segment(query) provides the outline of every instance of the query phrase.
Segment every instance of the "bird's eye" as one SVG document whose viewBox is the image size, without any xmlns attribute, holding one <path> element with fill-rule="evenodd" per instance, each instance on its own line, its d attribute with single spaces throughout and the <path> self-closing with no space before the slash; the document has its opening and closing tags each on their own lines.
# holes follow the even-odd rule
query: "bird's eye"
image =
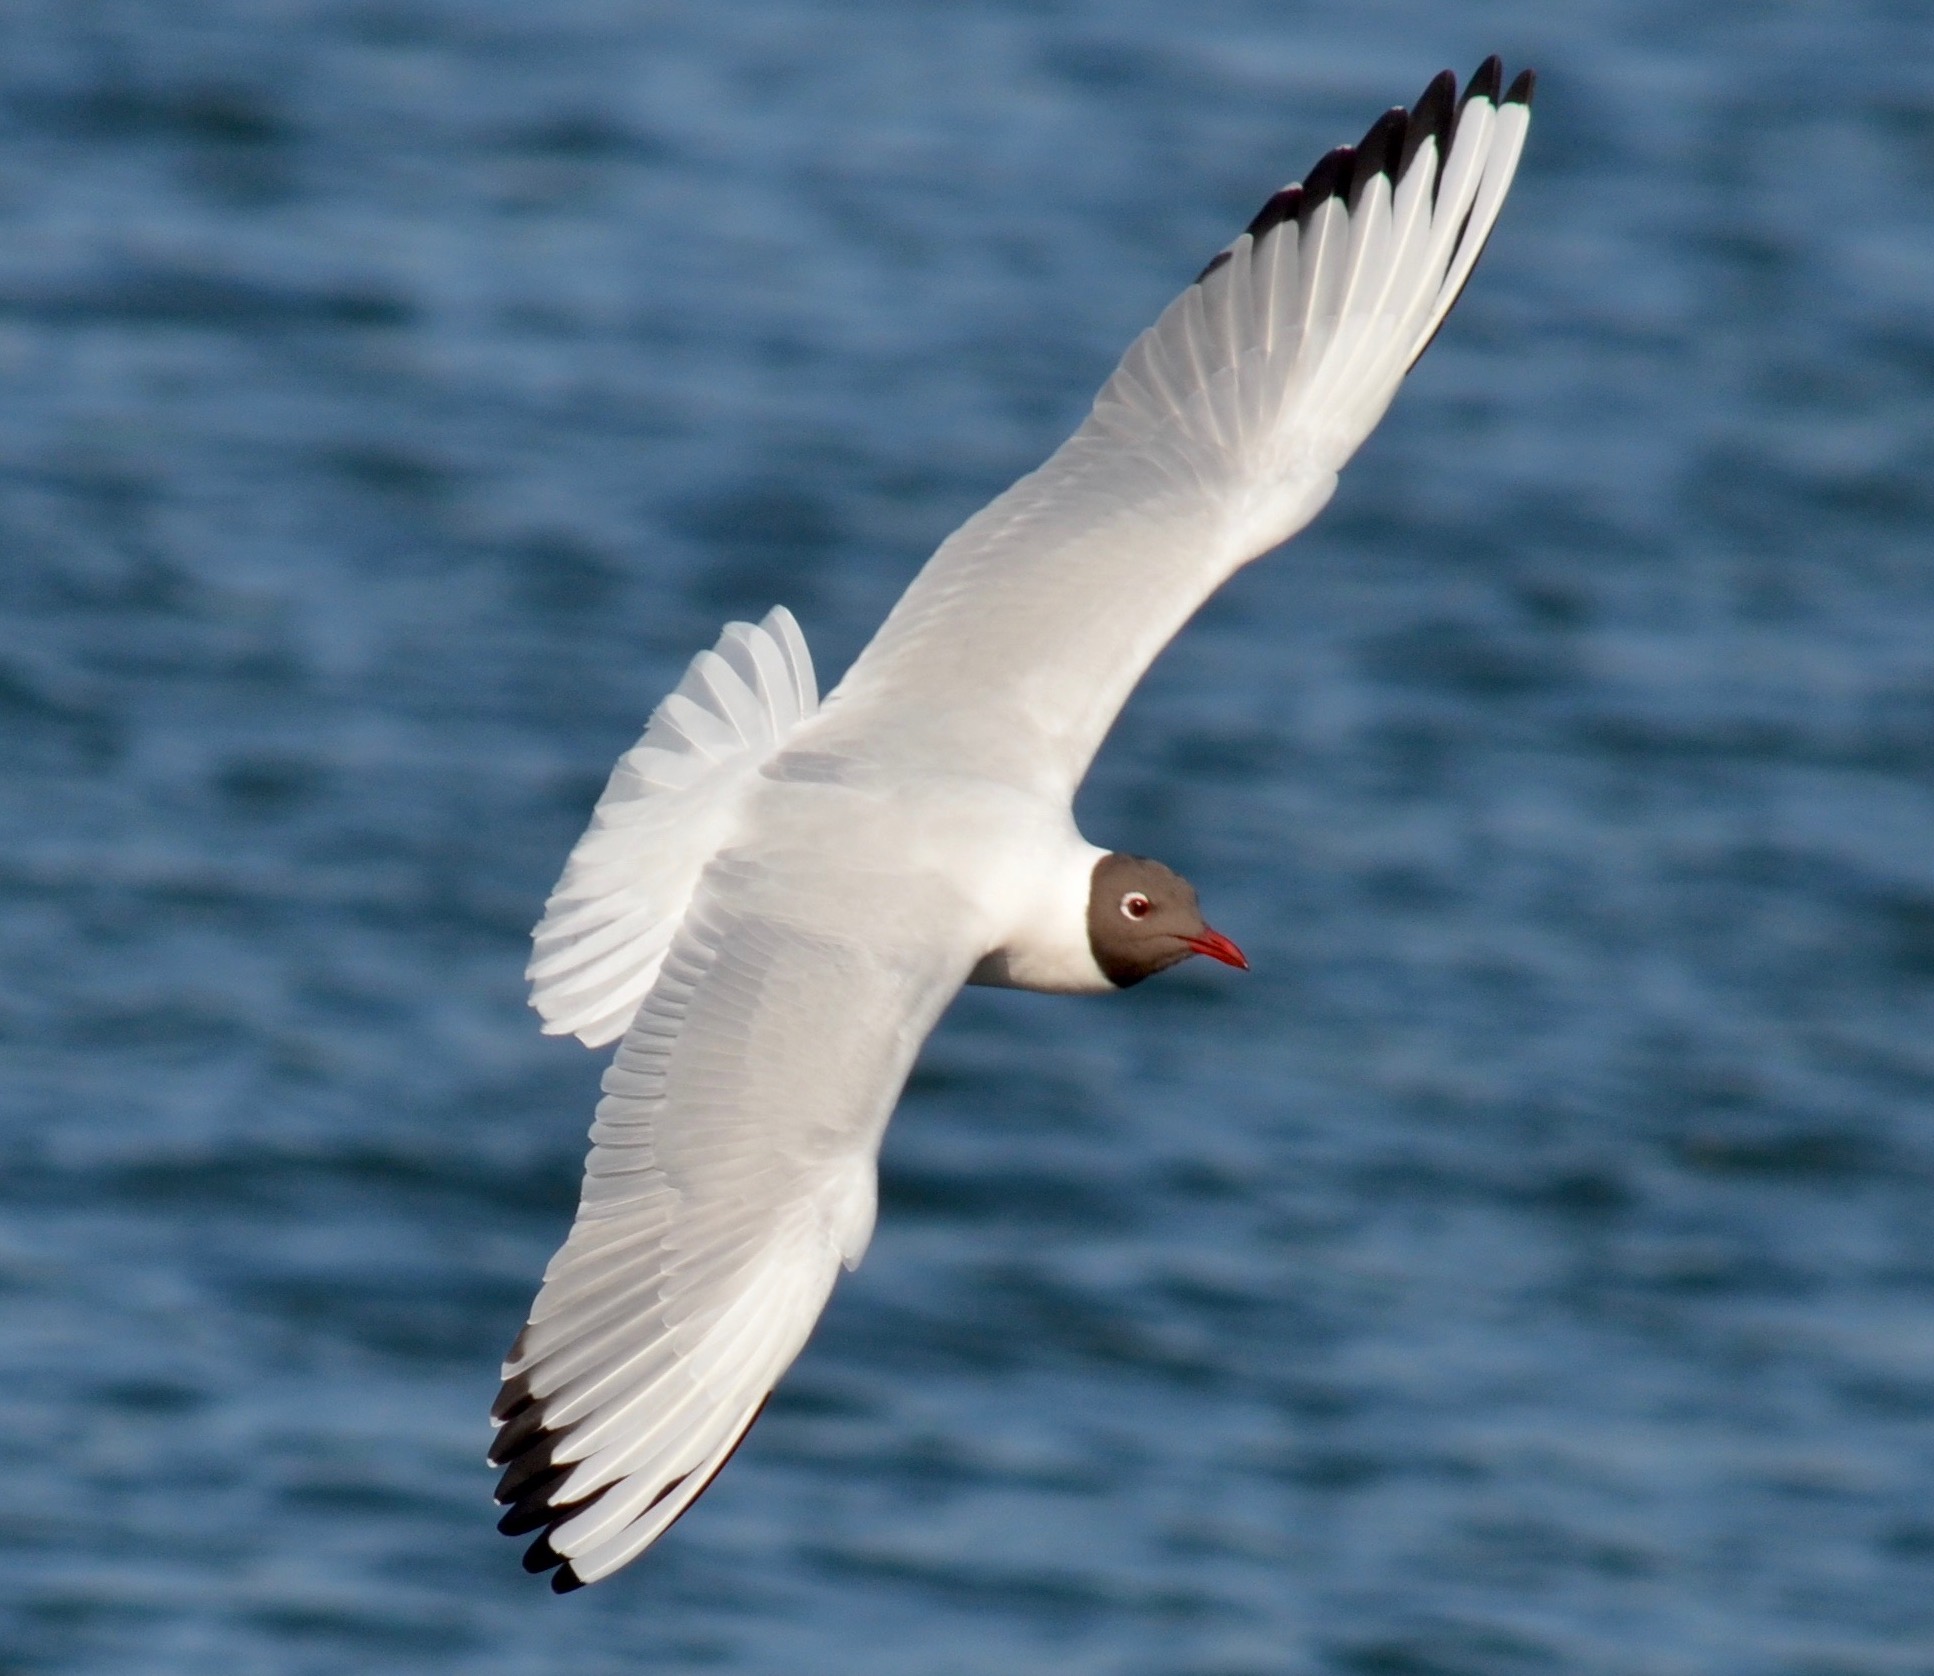
<svg viewBox="0 0 1934 1676">
<path fill-rule="evenodd" d="M 1137 891 L 1131 891 L 1122 898 L 1120 905 L 1121 913 L 1132 920 L 1143 920 L 1152 910 L 1152 903 L 1146 895 Z"/>
</svg>

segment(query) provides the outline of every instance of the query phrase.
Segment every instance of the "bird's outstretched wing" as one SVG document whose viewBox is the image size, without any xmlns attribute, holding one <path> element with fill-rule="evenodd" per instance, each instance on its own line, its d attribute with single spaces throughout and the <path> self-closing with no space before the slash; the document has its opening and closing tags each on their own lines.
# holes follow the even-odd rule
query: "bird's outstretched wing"
<svg viewBox="0 0 1934 1676">
<path fill-rule="evenodd" d="M 1527 71 L 1503 94 L 1498 59 L 1480 67 L 1460 97 L 1449 71 L 1434 79 L 1414 109 L 1386 112 L 1357 147 L 1330 151 L 1300 183 L 1283 189 L 1131 348 L 1076 434 L 1043 465 L 963 525 L 926 565 L 828 703 L 817 736 L 916 770 L 942 765 L 1065 796 L 1079 783 L 1110 724 L 1157 653 L 1233 570 L 1295 534 L 1327 503 L 1340 468 L 1374 427 L 1466 283 L 1510 185 L 1528 125 L 1532 78 Z"/>
<path fill-rule="evenodd" d="M 707 869 L 659 975 L 605 1076 L 578 1217 L 505 1364 L 492 1460 L 507 1467 L 498 1491 L 506 1534 L 540 1532 L 524 1562 L 562 1591 L 604 1576 L 636 1556 L 695 1500 L 743 1437 L 821 1313 L 841 1263 L 856 1264 L 873 1228 L 877 1145 L 919 1046 L 983 949 L 966 906 L 941 878 L 848 871 L 824 845 L 721 855 Z"/>
</svg>

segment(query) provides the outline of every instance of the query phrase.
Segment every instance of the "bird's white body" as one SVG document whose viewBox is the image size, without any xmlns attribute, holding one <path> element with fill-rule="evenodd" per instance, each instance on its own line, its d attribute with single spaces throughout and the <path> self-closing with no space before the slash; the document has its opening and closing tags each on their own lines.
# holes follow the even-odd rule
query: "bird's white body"
<svg viewBox="0 0 1934 1676">
<path fill-rule="evenodd" d="M 824 713 L 803 725 L 795 741 L 760 774 L 743 810 L 742 823 L 766 859 L 789 850 L 810 859 L 837 852 L 859 898 L 839 903 L 852 926 L 890 928 L 902 887 L 911 879 L 954 899 L 964 951 L 976 956 L 965 982 L 1064 994 L 1105 993 L 1115 987 L 1096 964 L 1086 922 L 1090 876 L 1105 850 L 1080 836 L 1068 800 L 971 774 L 907 773 L 834 755 L 822 742 L 835 732 Z M 794 762 L 803 764 L 807 778 L 793 778 Z"/>
<path fill-rule="evenodd" d="M 1225 578 L 1314 518 L 1464 284 L 1507 190 L 1528 123 L 1528 78 L 1501 99 L 1493 60 L 1457 105 L 1446 78 L 1278 197 L 1130 349 L 1073 438 L 943 544 L 823 706 L 802 637 L 788 613 L 727 627 L 620 762 L 536 932 L 531 996 L 549 1031 L 621 1046 L 604 1080 L 579 1214 L 506 1364 L 497 1447 L 511 1532 L 543 1531 L 526 1562 L 567 1588 L 608 1574 L 642 1551 L 693 1501 L 743 1436 L 873 1229 L 878 1143 L 919 1045 L 963 982 L 1082 994 L 1112 989 L 1091 942 L 1090 887 L 1105 851 L 1077 832 L 1071 803 L 1096 749 L 1149 662 Z"/>
</svg>

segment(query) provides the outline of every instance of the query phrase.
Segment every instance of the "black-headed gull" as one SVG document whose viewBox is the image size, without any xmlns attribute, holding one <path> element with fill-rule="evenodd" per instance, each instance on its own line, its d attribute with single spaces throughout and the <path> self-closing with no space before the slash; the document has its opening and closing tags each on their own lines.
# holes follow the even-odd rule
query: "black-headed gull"
<svg viewBox="0 0 1934 1676">
<path fill-rule="evenodd" d="M 549 1032 L 620 1047 L 603 1081 L 578 1216 L 504 1365 L 494 1448 L 506 1534 L 539 1533 L 524 1562 L 562 1592 L 608 1575 L 641 1553 L 691 1505 L 741 1442 L 825 1307 L 840 1266 L 858 1263 L 875 1224 L 877 1147 L 918 1049 L 959 987 L 974 982 L 1065 993 L 1123 988 L 1196 953 L 1244 966 L 1236 945 L 1204 924 L 1192 887 L 1161 864 L 1091 845 L 1075 828 L 1071 800 L 1107 730 L 1155 655 L 1227 576 L 1308 524 L 1459 296 L 1492 228 L 1524 145 L 1533 80 L 1527 71 L 1504 93 L 1495 57 L 1459 92 L 1449 72 L 1279 193 L 1133 345 L 1070 440 L 943 543 L 823 705 L 800 629 L 783 607 L 703 651 L 615 769 L 535 933 L 531 999 Z"/>
</svg>

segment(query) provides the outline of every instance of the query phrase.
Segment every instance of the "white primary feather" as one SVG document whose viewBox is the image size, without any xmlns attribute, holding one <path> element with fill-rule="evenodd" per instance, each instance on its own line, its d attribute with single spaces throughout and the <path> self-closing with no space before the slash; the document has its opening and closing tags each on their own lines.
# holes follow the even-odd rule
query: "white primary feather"
<svg viewBox="0 0 1934 1676">
<path fill-rule="evenodd" d="M 572 1034 L 594 1047 L 618 1039 L 654 981 L 704 866 L 730 838 L 746 786 L 819 704 L 810 655 L 795 619 L 777 606 L 760 624 L 730 623 L 713 650 L 697 654 L 677 688 L 655 711 L 639 743 L 620 758 L 533 934 L 530 1005 L 541 1014 L 547 1034 Z"/>
</svg>

